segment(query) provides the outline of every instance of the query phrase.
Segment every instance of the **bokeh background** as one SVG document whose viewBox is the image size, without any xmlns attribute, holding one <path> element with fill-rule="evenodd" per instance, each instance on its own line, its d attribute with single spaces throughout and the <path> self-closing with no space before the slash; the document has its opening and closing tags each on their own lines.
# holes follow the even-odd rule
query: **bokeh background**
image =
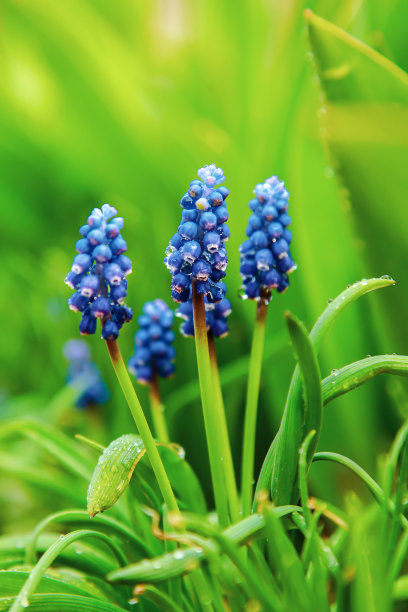
<svg viewBox="0 0 408 612">
<path fill-rule="evenodd" d="M 23 414 L 44 416 L 44 410 L 65 385 L 66 364 L 61 351 L 65 341 L 78 335 L 79 317 L 65 305 L 71 291 L 62 283 L 73 258 L 78 231 L 92 208 L 109 201 L 126 220 L 124 234 L 134 266 L 127 303 L 137 315 L 145 301 L 161 296 L 170 304 L 170 276 L 162 262 L 166 246 L 180 219 L 179 200 L 201 165 L 214 162 L 223 168 L 231 194 L 229 201 L 231 235 L 227 281 L 233 307 L 229 337 L 217 343 L 234 454 L 239 468 L 246 370 L 255 304 L 239 300 L 239 244 L 243 241 L 253 186 L 276 173 L 290 190 L 294 258 L 299 265 L 287 294 L 276 296 L 269 307 L 266 349 L 261 392 L 257 460 L 259 466 L 279 423 L 294 363 L 281 313 L 289 308 L 310 327 L 327 303 L 349 284 L 364 277 L 392 274 L 398 286 L 364 298 L 345 313 L 324 344 L 321 361 L 322 375 L 369 354 L 408 351 L 408 268 L 406 173 L 407 114 L 400 89 L 377 72 L 346 59 L 322 82 L 316 72 L 318 39 L 312 49 L 302 10 L 308 7 L 381 53 L 402 69 L 408 69 L 407 25 L 408 9 L 405 0 L 316 1 L 240 0 L 97 0 L 2 0 L 0 7 L 0 122 L 1 272 L 0 409 L 4 419 Z M 375 470 L 378 456 L 387 447 L 408 404 L 406 381 L 383 378 L 339 399 L 327 408 L 320 447 L 348 454 L 370 470 Z M 161 385 L 174 439 L 182 444 L 202 481 L 208 484 L 208 471 L 196 377 L 193 342 L 177 335 L 177 376 Z M 134 428 L 112 373 L 104 343 L 96 336 L 87 340 L 111 392 L 111 401 L 97 412 L 66 415 L 59 425 L 82 430 L 103 443 Z M 336 499 L 344 474 L 320 465 L 312 470 L 316 491 Z M 120 344 L 125 360 L 132 354 L 136 320 L 121 331 Z M 146 390 L 139 390 L 146 404 Z"/>
</svg>

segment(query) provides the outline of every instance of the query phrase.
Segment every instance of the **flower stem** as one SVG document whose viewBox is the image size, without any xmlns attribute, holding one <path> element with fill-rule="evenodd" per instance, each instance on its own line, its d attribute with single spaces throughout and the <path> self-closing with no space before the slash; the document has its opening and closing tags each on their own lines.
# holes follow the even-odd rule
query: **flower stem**
<svg viewBox="0 0 408 612">
<path fill-rule="evenodd" d="M 156 444 L 129 376 L 116 340 L 105 340 L 111 360 L 120 385 L 124 394 L 147 453 L 150 462 L 168 510 L 170 512 L 179 512 L 179 508 L 161 459 L 157 449 Z"/>
<path fill-rule="evenodd" d="M 257 305 L 251 352 L 250 356 L 246 400 L 244 430 L 242 460 L 241 485 L 242 497 L 242 514 L 244 518 L 251 512 L 253 488 L 255 443 L 256 435 L 256 425 L 258 401 L 266 325 L 267 301 L 261 298 Z"/>
<path fill-rule="evenodd" d="M 227 491 L 230 513 L 232 521 L 237 522 L 240 517 L 240 509 L 233 462 L 229 438 L 224 405 L 216 353 L 214 338 L 212 332 L 208 331 L 208 340 L 210 360 L 213 379 L 215 400 L 218 405 L 217 409 L 217 413 L 220 419 L 219 424 L 219 432 L 222 439 L 223 448 L 225 449 L 224 474 Z"/>
<path fill-rule="evenodd" d="M 193 280 L 193 310 L 195 334 L 195 342 L 200 388 L 210 465 L 216 508 L 221 526 L 226 526 L 229 522 L 228 503 L 225 478 L 224 477 L 225 449 L 219 431 L 219 424 L 222 419 L 219 414 L 220 409 L 215 399 L 209 353 L 204 302 L 204 296 L 198 294 L 196 288 L 196 282 Z"/>
<path fill-rule="evenodd" d="M 149 385 L 149 395 L 152 417 L 156 436 L 160 442 L 166 443 L 169 442 L 169 438 L 167 426 L 164 414 L 164 407 L 161 401 L 161 397 L 158 378 L 156 373 L 154 373 L 153 378 Z"/>
</svg>

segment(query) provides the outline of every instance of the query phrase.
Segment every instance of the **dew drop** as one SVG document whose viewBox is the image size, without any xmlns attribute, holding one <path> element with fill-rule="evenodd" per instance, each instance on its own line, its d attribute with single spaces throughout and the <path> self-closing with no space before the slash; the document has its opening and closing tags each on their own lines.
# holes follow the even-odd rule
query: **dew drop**
<svg viewBox="0 0 408 612">
<path fill-rule="evenodd" d="M 184 558 L 185 557 L 185 553 L 184 552 L 180 550 L 176 550 L 173 555 L 175 559 L 179 559 L 180 560 Z"/>
<path fill-rule="evenodd" d="M 330 304 L 334 301 L 333 298 L 329 298 L 328 300 L 328 304 Z"/>
<path fill-rule="evenodd" d="M 21 606 L 24 608 L 26 608 L 30 606 L 27 596 L 23 596 L 20 602 Z"/>
<path fill-rule="evenodd" d="M 364 278 L 364 279 L 361 280 L 361 284 L 364 286 L 366 286 L 368 284 L 368 280 Z"/>
<path fill-rule="evenodd" d="M 390 280 L 393 278 L 389 275 L 382 275 L 380 278 L 384 280 Z"/>
<path fill-rule="evenodd" d="M 332 369 L 331 373 L 333 376 L 337 376 L 338 374 L 338 369 Z"/>
</svg>

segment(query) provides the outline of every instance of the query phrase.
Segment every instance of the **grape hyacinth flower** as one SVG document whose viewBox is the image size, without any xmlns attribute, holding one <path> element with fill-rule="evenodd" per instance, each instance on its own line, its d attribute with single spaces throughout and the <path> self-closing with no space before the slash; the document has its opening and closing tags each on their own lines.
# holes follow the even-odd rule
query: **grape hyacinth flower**
<svg viewBox="0 0 408 612">
<path fill-rule="evenodd" d="M 75 247 L 78 254 L 74 258 L 71 270 L 64 281 L 76 292 L 68 300 L 69 307 L 73 310 L 81 312 L 82 316 L 79 328 L 81 335 L 95 334 L 98 317 L 102 320 L 102 338 L 106 340 L 114 340 L 118 337 L 119 331 L 123 324 L 131 320 L 133 311 L 124 304 L 127 293 L 127 282 L 126 277 L 132 270 L 131 260 L 124 254 L 127 249 L 127 245 L 120 233 L 124 223 L 123 217 L 116 217 L 117 211 L 108 204 L 104 204 L 101 209 L 94 208 L 85 225 L 78 230 L 83 237 L 77 241 Z"/>
<path fill-rule="evenodd" d="M 175 335 L 171 328 L 174 320 L 174 313 L 162 299 L 155 299 L 154 301 L 146 302 L 138 319 L 139 329 L 135 335 L 135 352 L 128 362 L 128 369 L 141 384 L 148 384 L 151 410 L 156 436 L 160 441 L 165 443 L 169 442 L 169 438 L 159 386 L 158 377 L 169 378 L 174 372 L 174 365 L 175 351 L 173 345 Z"/>
<path fill-rule="evenodd" d="M 220 184 L 224 181 L 224 172 L 213 163 L 199 169 L 197 173 L 199 178 L 191 182 L 188 190 L 182 197 L 180 203 L 182 210 L 181 221 L 166 250 L 165 264 L 172 275 L 171 298 L 181 305 L 178 315 L 187 318 L 182 327 L 186 335 L 194 335 L 206 434 L 216 507 L 220 523 L 223 527 L 238 517 L 237 495 L 230 488 L 236 488 L 224 409 L 213 347 L 213 336 L 206 331 L 214 328 L 219 337 L 228 331 L 224 315 L 218 317 L 208 309 L 222 301 L 227 290 L 223 280 L 228 261 L 225 243 L 231 234 L 227 224 L 228 214 L 226 199 L 230 191 Z"/>
<path fill-rule="evenodd" d="M 204 300 L 207 328 L 207 332 L 216 338 L 221 338 L 226 336 L 229 331 L 227 319 L 231 312 L 231 302 L 225 297 L 215 304 L 210 304 L 205 296 Z M 189 300 L 178 307 L 175 314 L 184 320 L 180 327 L 180 331 L 184 337 L 194 337 L 195 333 L 194 329 L 193 306 L 191 295 Z"/>
<path fill-rule="evenodd" d="M 240 272 L 243 282 L 241 297 L 257 301 L 255 321 L 250 359 L 245 411 L 241 477 L 242 487 L 242 515 L 246 516 L 251 512 L 254 464 L 257 410 L 265 335 L 267 309 L 274 288 L 281 294 L 289 287 L 289 274 L 295 270 L 297 266 L 292 259 L 289 246 L 293 237 L 288 227 L 292 221 L 287 212 L 289 194 L 284 185 L 275 175 L 256 185 L 254 191 L 256 197 L 249 202 L 249 207 L 252 211 L 246 231 L 247 238 L 240 247 Z"/>
<path fill-rule="evenodd" d="M 272 290 L 276 289 L 280 293 L 285 291 L 289 285 L 289 274 L 295 270 L 297 266 L 292 259 L 289 246 L 292 240 L 292 235 L 288 227 L 291 223 L 291 219 L 287 212 L 289 194 L 284 185 L 276 176 L 272 176 L 263 183 L 256 185 L 254 190 L 256 197 L 248 202 L 252 213 L 249 219 L 246 234 L 248 238 L 240 247 L 241 260 L 240 265 L 240 273 L 243 280 L 243 284 L 241 297 L 256 300 L 270 301 Z"/>
<path fill-rule="evenodd" d="M 176 336 L 171 329 L 174 319 L 174 313 L 162 299 L 155 299 L 154 301 L 146 302 L 138 319 L 139 329 L 135 335 L 135 352 L 128 362 L 128 369 L 140 383 L 149 384 L 153 379 L 154 373 L 166 379 L 174 373 L 174 365 L 175 351 L 172 345 Z"/>
<path fill-rule="evenodd" d="M 181 199 L 180 203 L 182 210 L 181 221 L 176 234 L 172 237 L 166 250 L 166 255 L 164 262 L 172 275 L 172 291 L 171 295 L 174 301 L 181 303 L 187 302 L 190 297 L 190 290 L 194 280 L 198 295 L 206 295 L 208 303 L 215 303 L 221 300 L 225 294 L 223 285 L 220 281 L 224 278 L 228 260 L 224 243 L 229 239 L 230 231 L 226 223 L 228 219 L 228 212 L 225 201 L 230 191 L 225 187 L 218 185 L 224 181 L 224 172 L 213 163 L 198 170 L 197 174 L 200 178 L 192 181 L 188 190 Z"/>
<path fill-rule="evenodd" d="M 67 375 L 67 384 L 71 387 L 78 390 L 79 394 L 74 404 L 79 408 L 84 409 L 94 405 L 105 403 L 109 398 L 109 393 L 107 388 L 96 365 L 91 361 L 89 348 L 85 342 L 73 339 L 68 341 L 64 344 L 63 351 L 65 357 L 69 363 Z"/>
</svg>

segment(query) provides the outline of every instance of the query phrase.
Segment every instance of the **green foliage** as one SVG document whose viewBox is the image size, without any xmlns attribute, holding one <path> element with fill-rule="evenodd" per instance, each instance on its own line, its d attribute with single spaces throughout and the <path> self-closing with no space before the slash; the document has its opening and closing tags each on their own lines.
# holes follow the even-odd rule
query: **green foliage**
<svg viewBox="0 0 408 612">
<path fill-rule="evenodd" d="M 3 244 L 1 308 L 3 315 L 0 476 L 1 480 L 0 610 L 127 610 L 222 611 L 254 610 L 385 611 L 406 609 L 408 599 L 407 394 L 404 379 L 408 374 L 406 311 L 406 246 L 407 88 L 406 5 L 399 0 L 334 3 L 313 0 L 305 14 L 303 3 L 173 2 L 65 2 L 5 0 L 1 9 L 4 23 L 0 61 L 0 144 Z M 208 429 L 214 470 L 210 480 L 192 344 L 177 338 L 178 369 L 176 377 L 162 386 L 169 437 L 183 447 L 153 441 L 144 392 L 139 403 L 122 362 L 113 363 L 145 444 L 134 430 L 100 342 L 91 346 L 113 393 L 107 408 L 82 412 L 74 410 L 75 392 L 65 386 L 61 345 L 77 328 L 66 308 L 62 281 L 71 261 L 72 235 L 93 206 L 109 200 L 126 220 L 126 237 L 136 270 L 129 282 L 129 302 L 137 312 L 143 301 L 167 294 L 169 279 L 160 255 L 180 217 L 177 203 L 187 176 L 193 178 L 196 167 L 214 160 L 225 169 L 232 192 L 228 282 L 233 309 L 230 338 L 217 344 L 223 399 L 215 362 L 208 363 L 204 335 L 201 355 L 209 411 L 215 397 L 218 416 Z M 260 382 L 250 379 L 254 406 L 259 402 L 258 433 L 248 443 L 255 450 L 256 494 L 251 496 L 253 465 L 245 464 L 245 515 L 236 520 L 237 506 L 231 472 L 238 474 L 252 307 L 234 299 L 239 284 L 237 248 L 244 235 L 250 186 L 272 173 L 280 174 L 290 189 L 298 273 L 289 294 L 272 300 L 267 328 L 258 329 L 262 342 L 254 342 Z M 391 272 L 399 280 L 397 289 L 360 300 L 367 292 L 396 284 L 389 276 L 356 282 L 332 300 L 313 324 L 324 303 L 351 279 Z M 216 479 L 225 515 L 216 517 L 211 494 Z M 124 330 L 121 342 L 124 356 L 131 355 L 132 330 Z M 228 465 L 228 432 L 224 430 L 224 404 L 235 465 Z M 297 362 L 290 380 L 289 338 Z M 281 330 L 284 311 L 289 335 Z M 322 425 L 323 409 L 331 403 Z"/>
</svg>

